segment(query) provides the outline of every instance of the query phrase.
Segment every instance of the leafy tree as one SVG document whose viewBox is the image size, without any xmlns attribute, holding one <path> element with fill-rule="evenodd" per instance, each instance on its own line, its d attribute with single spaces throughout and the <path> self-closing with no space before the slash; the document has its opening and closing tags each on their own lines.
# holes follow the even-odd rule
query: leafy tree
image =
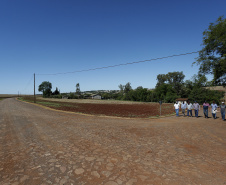
<svg viewBox="0 0 226 185">
<path fill-rule="evenodd" d="M 210 102 L 214 101 L 219 104 L 220 103 L 220 99 L 222 99 L 224 95 L 224 92 L 217 91 L 213 90 L 206 89 L 204 88 L 200 88 L 196 86 L 191 90 L 191 91 L 189 95 L 188 96 L 189 100 L 194 101 L 196 101 L 200 103 L 201 104 L 205 101 Z"/>
<path fill-rule="evenodd" d="M 129 81 L 124 87 L 124 93 L 127 93 L 132 90 L 131 83 Z"/>
<path fill-rule="evenodd" d="M 121 93 L 122 93 L 123 95 L 124 91 L 125 86 L 121 84 L 117 87 L 119 87 Z"/>
<path fill-rule="evenodd" d="M 175 102 L 175 101 L 178 97 L 176 93 L 172 91 L 172 87 L 166 94 L 164 100 L 166 103 L 171 103 Z"/>
<path fill-rule="evenodd" d="M 181 95 L 182 88 L 184 81 L 183 81 L 185 77 L 186 76 L 182 73 L 184 72 L 170 72 L 166 74 L 159 74 L 157 77 L 157 82 L 156 86 L 157 88 L 165 84 L 168 84 L 172 86 L 172 88 L 174 88 L 177 95 L 177 96 Z"/>
<path fill-rule="evenodd" d="M 156 97 L 156 101 L 163 100 L 165 100 L 165 95 L 166 97 L 167 91 L 171 88 L 172 90 L 172 86 L 168 84 L 163 84 L 161 85 L 157 87 L 156 86 L 155 93 Z"/>
<path fill-rule="evenodd" d="M 167 79 L 167 78 L 166 74 L 158 74 L 157 77 L 157 82 L 156 87 L 162 86 L 161 85 L 166 83 Z"/>
<path fill-rule="evenodd" d="M 56 86 L 56 90 L 51 94 L 54 95 L 59 95 L 60 93 L 60 92 Z"/>
<path fill-rule="evenodd" d="M 51 90 L 52 88 L 52 84 L 51 83 L 47 81 L 43 81 L 39 86 L 38 91 L 43 93 L 43 97 L 50 97 L 51 93 L 52 94 Z"/>
<path fill-rule="evenodd" d="M 197 75 L 193 75 L 192 79 L 193 83 L 194 86 L 201 87 L 205 87 L 207 83 L 207 79 L 206 76 L 200 73 Z"/>
<path fill-rule="evenodd" d="M 101 94 L 101 97 L 104 99 L 110 99 L 111 98 L 111 94 L 109 93 L 105 93 Z"/>
<path fill-rule="evenodd" d="M 76 85 L 76 93 L 78 96 L 78 98 L 81 94 L 80 88 L 80 84 L 78 82 Z"/>
<path fill-rule="evenodd" d="M 183 81 L 185 77 L 186 76 L 182 73 L 184 72 L 170 72 L 167 74 L 166 75 L 168 82 L 174 89 L 177 94 L 178 95 L 176 96 L 181 95 L 181 91 L 184 81 Z"/>
<path fill-rule="evenodd" d="M 186 90 L 187 96 L 191 101 L 196 101 L 202 104 L 205 100 L 209 102 L 215 100 L 215 102 L 219 102 L 219 100 L 223 97 L 223 93 L 218 91 L 215 91 L 204 88 L 204 87 L 208 85 L 207 79 L 205 75 L 199 73 L 198 75 L 193 75 L 192 80 L 187 80 L 185 83 Z"/>
<path fill-rule="evenodd" d="M 141 87 L 143 86 L 138 86 L 140 87 L 137 87 L 135 91 L 136 93 L 136 101 L 140 101 L 145 102 L 150 101 L 150 91 L 148 91 L 148 89 Z"/>
<path fill-rule="evenodd" d="M 194 86 L 193 82 L 190 80 L 186 80 L 184 84 L 184 92 L 183 97 L 185 98 L 189 97 L 188 96 L 191 92 Z"/>
<path fill-rule="evenodd" d="M 131 100 L 131 97 L 132 93 L 129 94 L 130 91 L 132 91 L 131 83 L 129 82 L 125 85 L 120 84 L 119 86 L 118 86 L 120 90 L 120 94 L 117 99 L 127 100 Z"/>
<path fill-rule="evenodd" d="M 200 65 L 199 72 L 203 74 L 213 74 L 214 78 L 213 79 L 213 84 L 218 85 L 226 85 L 226 19 L 223 19 L 223 16 L 220 16 L 215 23 L 210 23 L 209 28 L 203 32 L 203 42 L 204 48 L 199 52 L 199 56 L 197 59 L 196 64 Z"/>
</svg>

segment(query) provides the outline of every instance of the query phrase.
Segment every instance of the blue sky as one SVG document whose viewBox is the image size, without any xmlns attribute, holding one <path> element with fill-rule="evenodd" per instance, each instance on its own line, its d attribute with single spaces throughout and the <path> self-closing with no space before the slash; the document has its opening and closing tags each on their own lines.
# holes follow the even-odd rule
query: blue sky
<svg viewBox="0 0 226 185">
<path fill-rule="evenodd" d="M 198 54 L 189 55 L 154 61 L 99 70 L 77 73 L 70 73 L 62 75 L 39 75 L 46 74 L 64 73 L 145 60 L 201 50 L 202 46 L 203 31 L 207 29 L 210 23 L 216 21 L 219 16 L 225 16 L 226 0 L 192 0 L 188 1 L 174 0 L 161 0 L 157 1 L 145 0 L 60 0 L 0 0 L 0 7 L 0 94 L 23 94 L 33 94 L 33 74 L 36 73 L 36 93 L 40 84 L 44 81 L 48 81 L 52 83 L 54 91 L 56 87 L 62 92 L 74 92 L 76 83 L 80 83 L 81 91 L 106 89 L 110 90 L 119 89 L 118 85 L 130 82 L 133 88 L 140 86 L 147 88 L 155 88 L 157 75 L 175 71 L 183 71 L 185 75 L 185 80 L 189 79 L 198 72 L 198 66 L 191 66 Z"/>
</svg>

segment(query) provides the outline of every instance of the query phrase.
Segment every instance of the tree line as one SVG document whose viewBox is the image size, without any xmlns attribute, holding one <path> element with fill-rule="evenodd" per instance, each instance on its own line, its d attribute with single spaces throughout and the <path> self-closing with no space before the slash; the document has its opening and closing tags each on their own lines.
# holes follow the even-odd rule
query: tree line
<svg viewBox="0 0 226 185">
<path fill-rule="evenodd" d="M 124 85 L 120 84 L 119 86 L 119 91 L 115 92 L 103 92 L 98 94 L 102 96 L 102 99 L 111 99 L 131 101 L 150 102 L 159 102 L 160 100 L 166 103 L 173 103 L 178 98 L 187 98 L 191 101 L 196 101 L 202 103 L 205 101 L 214 101 L 218 103 L 220 102 L 224 95 L 224 92 L 216 91 L 205 88 L 211 85 L 211 82 L 208 82 L 206 76 L 201 74 L 195 75 L 189 80 L 184 81 L 185 75 L 181 72 L 170 72 L 166 74 L 161 74 L 157 75 L 157 83 L 155 89 L 151 90 L 140 86 L 134 89 L 132 87 L 130 81 Z M 39 87 L 39 91 L 43 91 L 43 97 L 62 98 L 62 96 L 56 87 L 56 91 L 51 92 L 52 84 L 49 82 L 44 81 Z M 74 99 L 81 98 L 86 98 L 82 94 L 80 90 L 80 86 L 77 82 L 75 93 L 70 93 L 68 98 Z"/>
<path fill-rule="evenodd" d="M 205 101 L 214 101 L 219 103 L 224 96 L 224 92 L 212 90 L 205 88 L 212 84 L 208 82 L 206 76 L 201 74 L 195 75 L 189 80 L 184 81 L 185 75 L 181 72 L 170 72 L 166 74 L 159 74 L 157 77 L 157 83 L 155 89 L 151 90 L 144 88 L 140 86 L 133 90 L 129 81 L 126 85 L 119 84 L 120 93 L 115 98 L 119 100 L 139 101 L 146 102 L 159 102 L 160 100 L 166 103 L 173 103 L 178 98 L 187 98 L 191 101 L 196 101 L 202 103 Z"/>
</svg>

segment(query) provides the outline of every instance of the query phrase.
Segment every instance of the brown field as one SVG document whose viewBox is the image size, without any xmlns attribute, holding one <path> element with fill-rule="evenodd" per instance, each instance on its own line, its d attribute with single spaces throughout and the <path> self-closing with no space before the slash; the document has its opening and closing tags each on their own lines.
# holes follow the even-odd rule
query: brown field
<svg viewBox="0 0 226 185">
<path fill-rule="evenodd" d="M 14 94 L 0 94 L 0 98 L 5 98 L 18 97 L 18 95 Z"/>
<path fill-rule="evenodd" d="M 37 99 L 36 103 L 45 106 L 55 109 L 60 110 L 72 112 L 96 115 L 112 116 L 119 117 L 140 118 L 144 118 L 159 117 L 160 115 L 160 105 L 157 103 L 151 103 L 131 102 L 127 101 L 105 100 L 92 100 L 82 99 L 80 100 L 76 99 L 70 100 L 72 99 L 49 99 L 37 97 Z M 173 104 L 162 104 L 161 109 L 161 116 L 164 116 L 174 114 Z M 22 100 L 33 102 L 33 97 L 22 97 L 24 98 L 19 98 Z"/>
<path fill-rule="evenodd" d="M 2 100 L 6 98 L 18 97 L 18 95 L 14 94 L 0 94 L 0 100 Z"/>
</svg>

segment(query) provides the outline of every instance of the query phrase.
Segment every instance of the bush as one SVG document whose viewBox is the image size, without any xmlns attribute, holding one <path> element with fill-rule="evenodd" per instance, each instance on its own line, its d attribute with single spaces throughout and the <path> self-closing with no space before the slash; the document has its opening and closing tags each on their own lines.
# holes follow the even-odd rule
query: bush
<svg viewBox="0 0 226 185">
<path fill-rule="evenodd" d="M 53 98 L 62 99 L 62 95 L 58 94 L 60 95 L 53 95 L 49 98 Z"/>
</svg>

